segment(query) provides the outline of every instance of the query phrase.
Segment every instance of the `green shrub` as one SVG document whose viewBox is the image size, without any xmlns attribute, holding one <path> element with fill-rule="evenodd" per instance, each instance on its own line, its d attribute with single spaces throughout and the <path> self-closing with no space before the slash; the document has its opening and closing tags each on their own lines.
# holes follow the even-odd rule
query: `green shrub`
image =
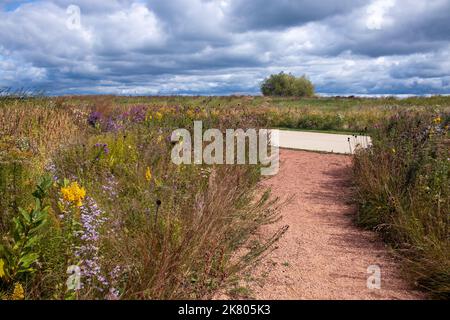
<svg viewBox="0 0 450 320">
<path fill-rule="evenodd" d="M 310 80 L 304 75 L 301 77 L 296 77 L 291 74 L 287 74 L 283 72 L 278 74 L 274 74 L 269 77 L 265 79 L 261 86 L 261 91 L 263 95 L 268 96 L 285 96 L 306 97 L 310 97 L 314 96 L 314 86 Z"/>
<path fill-rule="evenodd" d="M 34 208 L 27 210 L 19 207 L 19 214 L 13 218 L 10 233 L 2 238 L 0 244 L 0 260 L 1 268 L 0 287 L 8 289 L 14 284 L 18 285 L 22 281 L 28 280 L 36 272 L 35 265 L 38 261 L 39 257 L 38 243 L 42 235 L 42 229 L 46 224 L 48 212 L 48 207 L 43 206 L 43 200 L 47 195 L 52 183 L 50 178 L 46 177 L 41 180 L 33 194 L 35 201 Z"/>
</svg>

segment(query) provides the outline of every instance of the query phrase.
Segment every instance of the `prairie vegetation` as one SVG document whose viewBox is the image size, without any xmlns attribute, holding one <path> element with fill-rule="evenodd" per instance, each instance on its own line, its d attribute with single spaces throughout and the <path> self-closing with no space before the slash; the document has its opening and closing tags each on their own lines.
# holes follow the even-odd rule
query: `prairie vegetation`
<svg viewBox="0 0 450 320">
<path fill-rule="evenodd" d="M 359 205 L 357 221 L 361 226 L 377 230 L 396 249 L 405 262 L 406 271 L 413 282 L 438 296 L 450 297 L 450 143 L 449 130 L 450 112 L 400 112 L 392 116 L 378 126 L 372 135 L 373 145 L 371 149 L 359 151 L 354 159 L 354 178 L 356 189 L 356 200 Z"/>
<path fill-rule="evenodd" d="M 258 227 L 277 218 L 277 205 L 267 191 L 255 190 L 260 173 L 258 166 L 216 166 L 174 165 L 170 159 L 172 129 L 182 127 L 191 129 L 193 120 L 203 120 L 206 127 L 225 128 L 259 126 L 255 121 L 201 108 L 111 104 L 109 98 L 95 98 L 79 103 L 59 98 L 47 99 L 7 100 L 0 108 L 0 199 L 0 235 L 0 290 L 3 299 L 146 299 L 205 298 L 231 276 L 256 259 L 280 234 L 276 233 L 272 239 L 248 240 Z M 81 274 L 81 283 L 75 282 L 77 269 Z M 238 250 L 243 254 L 237 260 L 234 253 Z"/>
<path fill-rule="evenodd" d="M 239 97 L 146 97 L 75 96 L 52 98 L 12 98 L 0 100 L 0 299 L 188 299 L 207 298 L 236 273 L 255 262 L 282 234 L 282 229 L 267 239 L 254 238 L 255 231 L 261 226 L 277 219 L 278 202 L 269 198 L 270 191 L 259 189 L 260 172 L 258 166 L 173 165 L 170 159 L 172 129 L 181 128 L 192 130 L 193 120 L 203 120 L 204 128 L 238 128 L 281 127 L 297 129 L 345 131 L 370 134 L 374 139 L 373 148 L 359 151 L 354 160 L 355 199 L 359 205 L 358 222 L 364 227 L 378 230 L 403 258 L 410 277 L 424 288 L 441 295 L 449 294 L 449 138 L 448 133 L 450 98 L 442 97 L 404 99 Z M 81 283 L 74 282 L 77 266 L 81 273 Z"/>
</svg>

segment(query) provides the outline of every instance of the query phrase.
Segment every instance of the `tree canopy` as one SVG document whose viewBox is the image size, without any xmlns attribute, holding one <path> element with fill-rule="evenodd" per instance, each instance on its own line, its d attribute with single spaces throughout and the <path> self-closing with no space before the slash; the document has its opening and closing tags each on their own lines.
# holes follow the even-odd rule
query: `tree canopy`
<svg viewBox="0 0 450 320">
<path fill-rule="evenodd" d="M 296 77 L 289 73 L 280 72 L 279 74 L 273 74 L 266 78 L 261 85 L 261 91 L 263 95 L 268 96 L 291 96 L 306 97 L 310 97 L 314 96 L 314 86 L 310 80 L 304 75 L 300 77 Z"/>
</svg>

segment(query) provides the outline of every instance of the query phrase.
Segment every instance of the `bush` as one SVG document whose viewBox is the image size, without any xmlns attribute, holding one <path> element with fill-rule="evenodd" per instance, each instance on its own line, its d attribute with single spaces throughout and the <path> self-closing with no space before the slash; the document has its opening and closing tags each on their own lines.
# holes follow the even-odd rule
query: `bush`
<svg viewBox="0 0 450 320">
<path fill-rule="evenodd" d="M 314 86 L 310 80 L 304 75 L 301 77 L 295 77 L 295 75 L 282 73 L 272 75 L 268 78 L 265 79 L 261 86 L 261 90 L 264 96 L 289 96 L 306 97 L 310 97 L 314 96 Z"/>
</svg>

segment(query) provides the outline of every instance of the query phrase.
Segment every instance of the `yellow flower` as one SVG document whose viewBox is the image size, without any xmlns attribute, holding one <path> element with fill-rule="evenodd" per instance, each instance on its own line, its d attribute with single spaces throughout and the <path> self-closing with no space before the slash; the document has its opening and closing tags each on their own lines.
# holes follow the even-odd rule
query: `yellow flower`
<svg viewBox="0 0 450 320">
<path fill-rule="evenodd" d="M 439 115 L 438 117 L 437 117 L 432 121 L 436 124 L 440 124 L 441 123 L 441 119 Z"/>
<path fill-rule="evenodd" d="M 80 187 L 77 182 L 73 182 L 67 187 L 65 187 L 61 188 L 61 194 L 63 195 L 63 199 L 74 204 L 79 207 L 82 205 L 82 201 L 85 197 L 86 196 L 86 192 L 84 188 Z"/>
<path fill-rule="evenodd" d="M 164 115 L 160 112 L 156 112 L 155 117 L 158 121 L 162 120 L 163 116 Z"/>
<path fill-rule="evenodd" d="M 4 262 L 1 258 L 0 261 L 0 278 L 3 278 L 5 275 L 4 266 Z"/>
<path fill-rule="evenodd" d="M 12 300 L 24 300 L 25 296 L 24 293 L 25 293 L 23 288 L 21 284 L 20 283 L 16 283 L 14 289 L 13 293 L 11 297 Z"/>
<path fill-rule="evenodd" d="M 147 167 L 145 174 L 145 179 L 149 182 L 151 181 L 152 175 L 150 167 Z"/>
<path fill-rule="evenodd" d="M 394 148 L 392 148 L 392 153 L 396 154 L 394 153 L 396 153 L 396 149 Z"/>
<path fill-rule="evenodd" d="M 195 115 L 193 111 L 192 110 L 188 110 L 186 113 L 187 117 L 192 118 L 194 118 Z"/>
</svg>

